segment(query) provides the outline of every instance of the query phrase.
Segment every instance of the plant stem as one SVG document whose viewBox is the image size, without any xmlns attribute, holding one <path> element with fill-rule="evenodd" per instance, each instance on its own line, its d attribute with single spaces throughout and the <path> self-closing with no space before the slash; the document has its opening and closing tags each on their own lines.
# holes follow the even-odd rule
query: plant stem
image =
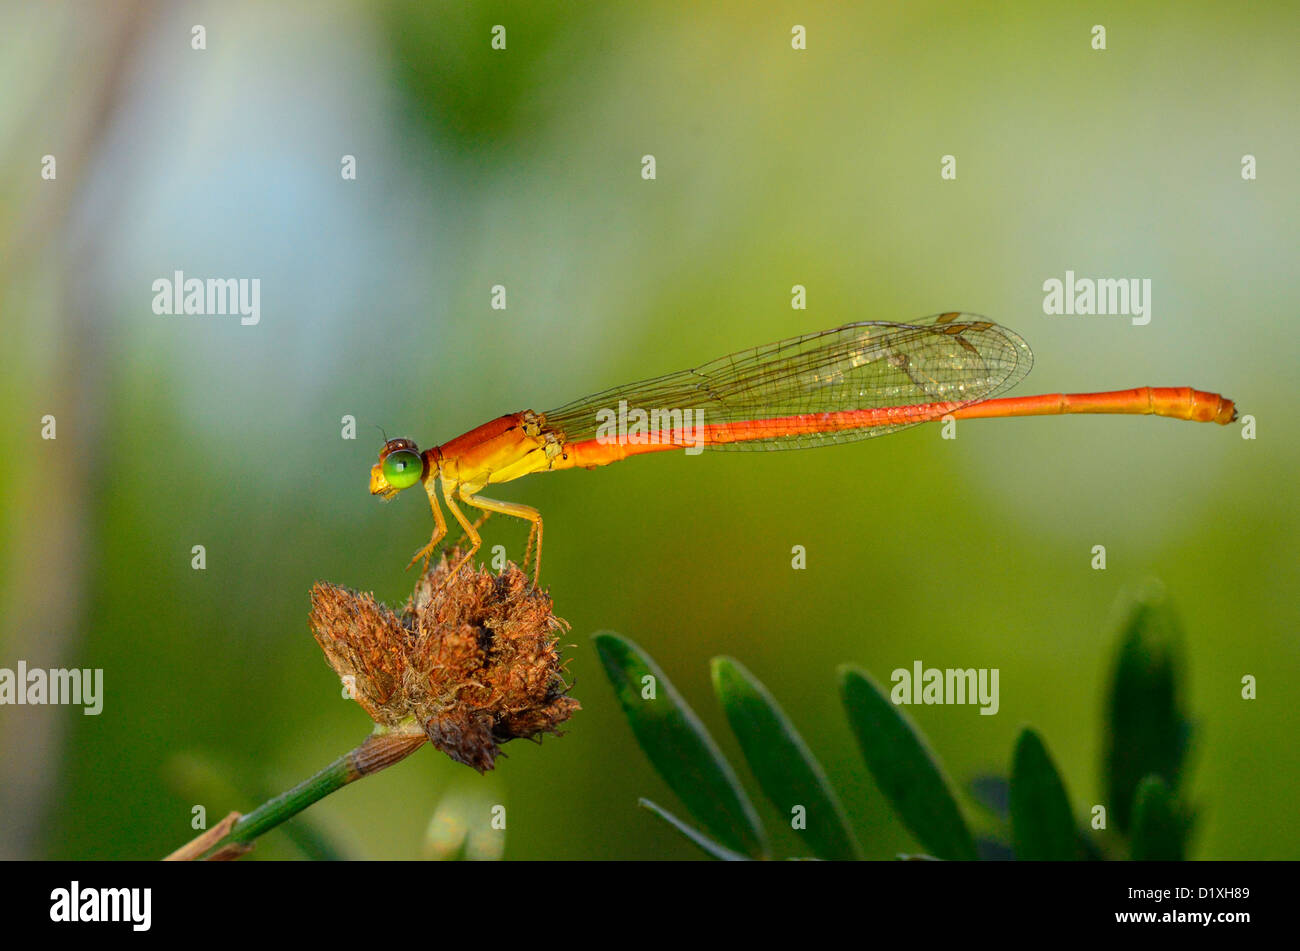
<svg viewBox="0 0 1300 951">
<path fill-rule="evenodd" d="M 244 815 L 237 821 L 225 841 L 243 843 L 250 842 L 324 797 L 361 777 L 352 765 L 353 753 L 342 756 L 313 776 L 284 793 L 264 803 L 252 812 Z"/>
<path fill-rule="evenodd" d="M 423 732 L 388 732 L 378 728 L 360 746 L 339 758 L 311 777 L 239 818 L 222 838 L 210 845 L 198 846 L 201 837 L 168 857 L 175 859 L 192 858 L 203 855 L 213 858 L 233 858 L 249 850 L 253 841 L 321 799 L 355 780 L 379 771 L 401 760 L 420 747 L 428 739 Z"/>
</svg>

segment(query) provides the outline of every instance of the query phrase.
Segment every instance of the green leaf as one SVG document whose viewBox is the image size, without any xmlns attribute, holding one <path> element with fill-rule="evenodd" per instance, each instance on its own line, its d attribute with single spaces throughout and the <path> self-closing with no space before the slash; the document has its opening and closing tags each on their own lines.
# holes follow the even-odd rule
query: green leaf
<svg viewBox="0 0 1300 951">
<path fill-rule="evenodd" d="M 977 854 L 980 861 L 1013 861 L 1015 856 L 1011 846 L 1001 838 L 993 836 L 977 836 L 976 841 Z"/>
<path fill-rule="evenodd" d="M 1072 861 L 1080 858 L 1078 835 L 1066 790 L 1054 764 L 1039 734 L 1030 727 L 1021 732 L 1015 747 L 1010 788 L 1010 808 L 1013 848 L 1017 859 L 1037 861 Z"/>
<path fill-rule="evenodd" d="M 756 812 L 735 773 L 701 722 L 654 661 L 631 641 L 611 632 L 600 632 L 593 636 L 597 652 L 640 746 L 667 784 L 683 801 L 692 815 L 726 846 L 753 858 L 767 855 L 767 841 Z"/>
<path fill-rule="evenodd" d="M 500 797 L 489 792 L 484 785 L 462 781 L 440 797 L 424 835 L 423 852 L 424 858 L 445 861 L 480 861 L 501 859 L 505 849 L 505 829 L 491 829 L 491 824 L 481 821 L 481 817 L 490 815 L 494 804 Z"/>
<path fill-rule="evenodd" d="M 907 827 L 932 856 L 952 860 L 974 860 L 977 856 L 974 841 L 957 805 L 949 782 L 921 734 L 907 715 L 893 704 L 867 672 L 846 665 L 839 670 L 841 692 L 849 720 L 868 765 L 879 787 L 889 799 Z"/>
<path fill-rule="evenodd" d="M 1183 664 L 1180 626 L 1159 585 L 1150 585 L 1131 602 L 1126 614 L 1110 692 L 1104 771 L 1112 817 L 1118 830 L 1128 833 L 1132 820 L 1132 809 L 1139 782 L 1150 773 L 1160 776 L 1173 791 L 1178 789 L 1190 740 L 1190 721 L 1182 710 L 1181 688 Z"/>
<path fill-rule="evenodd" d="M 1190 825 L 1188 817 L 1182 812 L 1174 792 L 1162 778 L 1153 774 L 1143 779 L 1139 784 L 1133 808 L 1132 859 L 1139 861 L 1182 861 L 1185 857 L 1185 844 Z"/>
<path fill-rule="evenodd" d="M 1007 780 L 999 776 L 991 775 L 983 775 L 973 778 L 968 786 L 972 799 L 992 816 L 998 819 L 1007 819 L 1009 812 L 1009 785 Z"/>
<path fill-rule="evenodd" d="M 652 812 L 671 825 L 692 842 L 713 858 L 726 861 L 748 861 L 747 857 L 716 842 L 656 804 L 652 801 L 642 797 L 637 803 L 642 807 Z"/>
<path fill-rule="evenodd" d="M 713 658 L 711 669 L 715 691 L 752 771 L 766 795 L 782 815 L 790 817 L 796 808 L 801 808 L 806 827 L 795 830 L 819 858 L 835 860 L 854 860 L 862 857 L 854 835 L 822 768 L 792 723 L 761 682 L 739 662 L 729 657 Z"/>
</svg>

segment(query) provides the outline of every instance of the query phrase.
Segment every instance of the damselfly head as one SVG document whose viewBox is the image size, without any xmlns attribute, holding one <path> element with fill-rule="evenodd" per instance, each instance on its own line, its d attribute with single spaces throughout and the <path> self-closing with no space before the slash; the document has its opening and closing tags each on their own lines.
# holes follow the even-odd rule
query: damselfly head
<svg viewBox="0 0 1300 951">
<path fill-rule="evenodd" d="M 370 483 L 371 495 L 380 495 L 386 500 L 390 499 L 400 491 L 419 482 L 424 474 L 424 460 L 415 442 L 404 438 L 388 439 L 380 452 L 378 462 L 371 468 Z"/>
</svg>

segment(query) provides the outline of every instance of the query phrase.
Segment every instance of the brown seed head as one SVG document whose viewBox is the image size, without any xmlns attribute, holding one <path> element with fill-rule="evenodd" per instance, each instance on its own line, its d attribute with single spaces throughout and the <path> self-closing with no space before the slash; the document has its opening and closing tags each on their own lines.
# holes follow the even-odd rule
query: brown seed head
<svg viewBox="0 0 1300 951">
<path fill-rule="evenodd" d="M 522 570 L 510 563 L 500 576 L 466 565 L 445 585 L 450 565 L 459 561 L 459 552 L 451 551 L 417 581 L 414 592 L 400 614 L 376 602 L 372 596 L 322 582 L 312 588 L 311 629 L 333 669 L 352 689 L 353 696 L 378 724 L 394 729 L 413 721 L 423 728 L 430 741 L 454 759 L 482 772 L 492 768 L 502 743 L 515 738 L 539 738 L 544 733 L 559 733 L 557 727 L 581 707 L 570 697 L 556 642 L 569 625 L 554 615 L 549 596 L 531 588 Z"/>
</svg>

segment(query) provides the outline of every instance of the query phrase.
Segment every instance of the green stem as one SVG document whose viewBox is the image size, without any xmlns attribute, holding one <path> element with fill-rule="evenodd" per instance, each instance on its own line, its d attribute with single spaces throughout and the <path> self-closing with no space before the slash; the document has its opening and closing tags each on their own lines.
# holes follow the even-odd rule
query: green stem
<svg viewBox="0 0 1300 951">
<path fill-rule="evenodd" d="M 420 747 L 427 739 L 424 733 L 392 732 L 377 728 L 362 745 L 342 756 L 308 779 L 242 816 L 225 836 L 206 852 L 211 855 L 230 845 L 247 845 L 331 793 L 356 780 L 379 771 L 399 761 Z"/>
<path fill-rule="evenodd" d="M 342 756 L 310 778 L 263 804 L 237 821 L 223 842 L 248 843 L 330 794 L 362 776 L 353 766 L 353 751 Z"/>
</svg>

